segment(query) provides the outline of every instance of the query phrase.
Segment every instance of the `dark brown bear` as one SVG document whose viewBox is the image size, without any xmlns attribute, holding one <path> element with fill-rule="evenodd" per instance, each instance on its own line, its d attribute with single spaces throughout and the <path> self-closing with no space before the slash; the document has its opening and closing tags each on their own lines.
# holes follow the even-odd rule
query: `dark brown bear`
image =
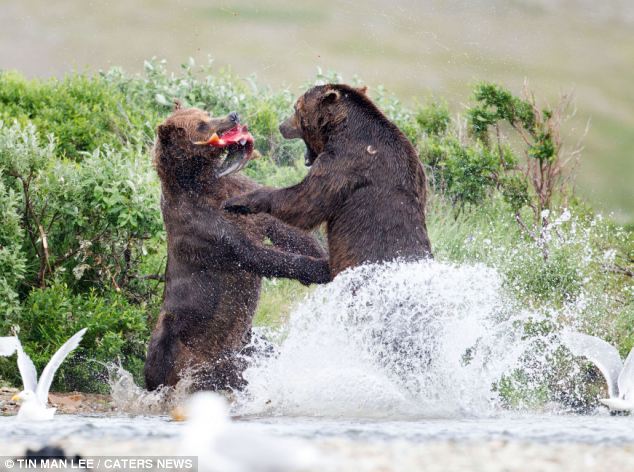
<svg viewBox="0 0 634 472">
<path fill-rule="evenodd" d="M 161 209 L 166 230 L 168 255 L 162 311 L 150 341 L 145 368 L 146 388 L 154 389 L 161 385 L 175 385 L 186 368 L 195 368 L 198 372 L 196 387 L 203 389 L 237 388 L 242 385 L 241 366 L 238 354 L 250 340 L 252 320 L 257 305 L 262 277 L 283 277 L 296 279 L 305 284 L 326 282 L 331 279 L 326 256 L 316 241 L 306 233 L 290 227 L 267 215 L 241 216 L 228 214 L 221 209 L 221 203 L 229 197 L 258 189 L 258 185 L 244 176 L 237 175 L 217 177 L 218 173 L 235 154 L 246 154 L 246 149 L 239 145 L 231 147 L 223 163 L 223 149 L 195 143 L 207 141 L 215 132 L 220 136 L 235 126 L 238 120 L 234 112 L 225 118 L 211 119 L 208 113 L 198 109 L 177 109 L 159 128 L 154 153 L 154 163 L 162 185 Z M 277 249 L 262 245 L 265 238 L 269 239 Z"/>
<path fill-rule="evenodd" d="M 306 145 L 306 164 L 312 168 L 301 183 L 285 189 L 259 189 L 246 195 L 230 198 L 224 206 L 227 211 L 237 213 L 268 213 L 291 225 L 305 229 L 310 229 L 326 222 L 327 228 L 331 272 L 333 276 L 344 270 L 364 263 L 388 261 L 398 258 L 407 260 L 431 257 L 431 248 L 427 233 L 425 220 L 426 182 L 424 171 L 414 148 L 400 130 L 384 116 L 365 94 L 365 89 L 358 89 L 345 85 L 329 85 L 313 87 L 297 100 L 294 114 L 279 127 L 285 139 L 302 138 Z"/>
</svg>

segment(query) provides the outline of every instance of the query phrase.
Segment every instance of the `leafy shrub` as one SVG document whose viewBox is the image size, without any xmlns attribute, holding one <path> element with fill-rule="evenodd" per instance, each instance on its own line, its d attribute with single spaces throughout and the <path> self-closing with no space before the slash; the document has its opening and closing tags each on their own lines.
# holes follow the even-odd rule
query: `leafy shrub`
<svg viewBox="0 0 634 472">
<path fill-rule="evenodd" d="M 28 81 L 18 74 L 9 72 L 0 72 L 0 119 L 8 121 L 16 120 L 24 126 L 28 123 L 34 124 L 43 137 L 52 134 L 58 139 L 60 155 L 79 160 L 82 152 L 91 151 L 105 144 L 118 148 L 137 137 L 136 129 L 144 122 L 140 109 L 129 106 L 129 100 L 99 77 L 89 77 L 81 75 L 73 75 L 61 80 L 53 79 Z"/>
<path fill-rule="evenodd" d="M 430 105 L 418 109 L 415 115 L 415 121 L 422 131 L 431 136 L 441 136 L 446 134 L 449 130 L 451 122 L 449 110 L 446 104 L 432 101 Z"/>
<path fill-rule="evenodd" d="M 495 188 L 501 169 L 499 157 L 483 145 L 467 146 L 461 145 L 455 137 L 445 137 L 440 139 L 430 138 L 424 147 L 421 154 L 423 159 L 432 171 L 433 181 L 437 191 L 444 191 L 454 204 L 461 206 L 465 204 L 480 204 L 490 190 Z"/>
<path fill-rule="evenodd" d="M 107 392 L 107 386 L 103 382 L 104 363 L 111 363 L 119 358 L 124 367 L 140 379 L 142 363 L 138 361 L 143 358 L 149 330 L 146 323 L 146 307 L 142 304 L 134 306 L 123 296 L 113 291 L 100 295 L 93 289 L 81 295 L 75 295 L 64 283 L 55 283 L 49 288 L 32 290 L 25 301 L 21 314 L 5 318 L 3 323 L 5 331 L 14 326 L 19 327 L 19 338 L 40 373 L 58 348 L 73 334 L 83 328 L 87 328 L 87 332 L 72 358 L 62 365 L 56 376 L 53 388 Z M 7 379 L 15 385 L 21 384 L 15 365 L 15 359 L 0 359 L 0 377 Z"/>
<path fill-rule="evenodd" d="M 0 164 L 6 184 L 18 195 L 16 204 L 23 209 L 22 228 L 28 236 L 24 244 L 27 248 L 28 285 L 44 287 L 51 276 L 64 277 L 66 282 L 72 285 L 80 283 L 119 288 L 124 285 L 143 249 L 143 242 L 162 229 L 158 207 L 158 188 L 151 174 L 149 159 L 126 155 L 106 147 L 85 155 L 82 163 L 56 158 L 56 144 L 51 137 L 45 145 L 41 145 L 33 124 L 23 128 L 18 124 L 8 127 L 0 123 Z"/>
<path fill-rule="evenodd" d="M 561 128 L 572 100 L 571 95 L 563 95 L 556 107 L 539 109 L 533 94 L 525 87 L 522 98 L 514 96 L 507 90 L 496 84 L 482 83 L 475 86 L 474 97 L 476 104 L 468 110 L 467 115 L 470 131 L 478 140 L 492 148 L 490 129 L 494 128 L 498 148 L 501 156 L 501 124 L 506 123 L 513 129 L 523 145 L 522 151 L 525 156 L 525 163 L 522 170 L 526 180 L 530 185 L 534 196 L 533 200 L 526 199 L 527 204 L 533 209 L 535 220 L 547 224 L 547 220 L 542 218 L 542 211 L 551 207 L 552 200 L 558 192 L 561 196 L 566 193 L 570 175 L 569 166 L 579 160 L 581 148 L 574 149 L 565 156 Z"/>
<path fill-rule="evenodd" d="M 18 314 L 20 307 L 20 301 L 18 297 L 18 287 L 25 275 L 26 263 L 26 257 L 22 250 L 23 231 L 20 225 L 20 217 L 18 211 L 18 199 L 13 189 L 7 189 L 0 177 L 0 213 L 2 217 L 0 221 L 0 312 L 8 316 Z"/>
<path fill-rule="evenodd" d="M 55 141 L 51 136 L 43 144 L 33 124 L 8 126 L 0 122 L 0 206 L 3 210 L 3 224 L 0 230 L 0 306 L 5 314 L 3 332 L 15 325 L 28 332 L 26 340 L 59 347 L 63 338 L 84 325 L 90 328 L 89 342 L 99 335 L 97 350 L 87 350 L 91 359 L 112 360 L 119 355 L 124 363 L 139 371 L 143 359 L 147 328 L 146 319 L 152 319 L 157 310 L 159 287 L 151 287 L 140 272 L 142 260 L 158 250 L 147 245 L 161 240 L 162 227 L 158 206 L 158 188 L 146 150 L 130 146 L 124 153 L 104 146 L 82 156 L 81 164 L 59 156 Z M 98 390 L 104 387 L 93 375 L 99 368 L 98 364 L 75 364 L 75 378 L 60 376 L 59 387 Z M 134 350 L 127 344 L 133 335 L 136 344 Z M 47 349 L 40 359 L 42 363 L 51 352 Z M 1 371 L 3 377 L 8 378 L 7 370 Z M 113 320 L 104 325 L 106 316 Z M 162 263 L 156 270 L 162 272 Z M 99 318 L 90 319 L 91 314 Z"/>
</svg>

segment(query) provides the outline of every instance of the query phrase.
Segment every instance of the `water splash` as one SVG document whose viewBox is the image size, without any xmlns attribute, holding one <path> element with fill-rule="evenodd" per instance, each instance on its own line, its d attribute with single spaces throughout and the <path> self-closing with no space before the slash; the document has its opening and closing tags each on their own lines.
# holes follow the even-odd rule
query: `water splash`
<svg viewBox="0 0 634 472">
<path fill-rule="evenodd" d="M 239 397 L 238 412 L 248 414 L 301 415 L 388 418 L 403 417 L 486 415 L 495 412 L 500 404 L 499 394 L 493 387 L 503 375 L 518 367 L 530 369 L 526 357 L 539 337 L 542 357 L 556 348 L 556 337 L 550 334 L 525 337 L 527 323 L 547 318 L 543 315 L 521 309 L 504 293 L 500 276 L 495 270 L 479 264 L 456 265 L 434 261 L 362 266 L 342 273 L 330 284 L 320 287 L 294 311 L 277 356 L 255 359 L 245 373 L 248 387 Z"/>
<path fill-rule="evenodd" d="M 195 378 L 192 372 L 188 371 L 175 387 L 162 387 L 153 391 L 148 391 L 137 385 L 131 373 L 127 371 L 117 363 L 107 364 L 108 376 L 108 383 L 110 388 L 111 400 L 117 411 L 129 414 L 139 415 L 156 414 L 168 414 L 178 406 L 182 405 L 188 396 Z"/>
</svg>

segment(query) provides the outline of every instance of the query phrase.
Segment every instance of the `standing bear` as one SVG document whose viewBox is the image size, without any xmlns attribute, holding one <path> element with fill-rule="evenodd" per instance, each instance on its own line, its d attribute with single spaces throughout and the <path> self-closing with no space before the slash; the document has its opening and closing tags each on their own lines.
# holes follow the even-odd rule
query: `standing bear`
<svg viewBox="0 0 634 472">
<path fill-rule="evenodd" d="M 151 390 L 163 385 L 175 385 L 188 367 L 197 370 L 195 387 L 201 389 L 238 388 L 242 386 L 242 364 L 239 353 L 250 341 L 252 321 L 258 300 L 262 277 L 282 277 L 296 279 L 305 284 L 328 282 L 331 278 L 326 256 L 320 246 L 309 234 L 286 225 L 268 215 L 243 216 L 226 214 L 221 208 L 221 203 L 231 196 L 258 189 L 258 185 L 244 176 L 227 174 L 238 169 L 251 155 L 253 142 L 245 127 L 237 126 L 239 120 L 235 112 L 223 118 L 212 118 L 201 109 L 182 109 L 178 107 L 159 128 L 154 151 L 154 163 L 162 186 L 161 209 L 167 236 L 167 262 L 162 310 L 150 341 L 145 368 L 146 387 Z M 275 247 L 262 245 L 267 237 Z"/>
<path fill-rule="evenodd" d="M 405 136 L 366 96 L 365 90 L 344 85 L 330 84 L 312 88 L 296 101 L 294 114 L 279 127 L 285 139 L 302 138 L 306 146 L 305 163 L 311 167 L 305 179 L 297 185 L 282 189 L 261 188 L 245 195 L 230 198 L 223 206 L 230 213 L 252 214 L 267 213 L 291 225 L 304 229 L 311 229 L 326 222 L 331 273 L 333 277 L 345 269 L 366 263 L 390 261 L 399 258 L 405 260 L 418 259 L 432 256 L 425 223 L 426 180 L 424 170 L 415 150 Z"/>
</svg>

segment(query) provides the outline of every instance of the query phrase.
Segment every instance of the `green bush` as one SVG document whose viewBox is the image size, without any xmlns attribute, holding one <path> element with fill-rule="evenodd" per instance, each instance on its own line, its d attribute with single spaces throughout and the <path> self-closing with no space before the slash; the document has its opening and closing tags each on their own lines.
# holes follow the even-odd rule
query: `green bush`
<svg viewBox="0 0 634 472">
<path fill-rule="evenodd" d="M 145 148 L 129 146 L 117 152 L 105 145 L 81 156 L 81 163 L 68 159 L 59 151 L 53 138 L 41 139 L 32 124 L 7 126 L 0 121 L 0 207 L 4 210 L 0 237 L 0 307 L 5 315 L 3 332 L 14 326 L 28 330 L 26 341 L 59 347 L 63 338 L 83 326 L 89 326 L 88 342 L 99 335 L 98 348 L 85 351 L 89 359 L 112 360 L 119 356 L 137 375 L 142 364 L 148 327 L 146 320 L 152 320 L 158 310 L 160 288 L 143 279 L 142 263 L 159 251 L 162 229 L 158 205 L 158 186 Z M 101 368 L 97 364 L 75 365 L 75 380 L 62 374 L 56 386 L 66 389 L 82 387 L 87 390 L 102 390 L 104 386 L 101 379 L 92 374 Z M 0 377 L 15 379 L 6 368 L 0 370 Z M 73 319 L 59 320 L 66 309 Z M 42 362 L 51 352 L 48 348 L 40 358 Z M 154 268 L 161 274 L 164 261 Z M 107 316 L 114 320 L 107 324 L 102 321 Z M 129 339 L 135 342 L 135 349 L 130 348 Z M 134 317 L 136 324 L 127 323 Z M 87 315 L 75 314 L 84 311 Z"/>
<path fill-rule="evenodd" d="M 524 194 L 522 201 L 533 209 L 534 220 L 544 225 L 548 224 L 547 219 L 542 217 L 542 211 L 550 209 L 555 198 L 565 196 L 569 193 L 570 188 L 569 174 L 571 165 L 578 161 L 582 148 L 567 150 L 563 147 L 562 126 L 568 117 L 572 99 L 570 95 L 562 95 L 557 105 L 553 107 L 539 108 L 533 94 L 526 87 L 522 97 L 515 96 L 498 84 L 480 83 L 475 87 L 474 96 L 475 104 L 467 110 L 468 129 L 476 139 L 494 152 L 497 150 L 500 160 L 505 162 L 505 171 L 518 170 L 531 191 Z M 510 126 L 516 138 L 522 145 L 521 153 L 525 158 L 523 165 L 518 168 L 516 158 L 505 159 L 505 155 L 513 156 L 510 147 L 503 145 L 503 125 Z M 500 180 L 501 184 L 510 183 L 512 188 L 507 191 L 507 195 L 513 195 L 518 189 L 517 178 L 513 181 Z M 515 204 L 519 203 L 518 199 L 511 197 Z"/>
<path fill-rule="evenodd" d="M 26 265 L 26 257 L 22 250 L 22 244 L 24 236 L 18 211 L 18 199 L 13 189 L 7 189 L 0 178 L 0 213 L 2 217 L 0 224 L 0 312 L 8 316 L 12 316 L 18 313 L 20 309 L 20 301 L 18 295 L 18 288 L 25 275 Z"/>
<path fill-rule="evenodd" d="M 9 122 L 16 120 L 23 125 L 30 123 L 34 124 L 43 137 L 52 134 L 58 139 L 60 155 L 79 160 L 82 152 L 90 152 L 106 143 L 118 149 L 138 138 L 137 128 L 143 123 L 144 119 L 140 109 L 132 107 L 126 97 L 100 78 L 81 75 L 73 75 L 61 80 L 53 79 L 28 81 L 18 74 L 9 72 L 0 72 L 0 119 Z"/>
<path fill-rule="evenodd" d="M 21 228 L 27 235 L 22 244 L 27 250 L 27 272 L 26 285 L 44 287 L 51 277 L 62 277 L 68 285 L 113 287 L 120 289 L 134 272 L 140 256 L 145 251 L 144 243 L 162 229 L 158 205 L 158 186 L 152 174 L 150 161 L 142 148 L 132 148 L 123 153 L 104 146 L 84 155 L 81 164 L 57 155 L 56 141 L 50 137 L 45 144 L 40 144 L 35 128 L 30 124 L 23 128 L 17 123 L 9 127 L 0 123 L 0 167 L 5 185 L 17 195 L 16 203 L 22 210 Z"/>
<path fill-rule="evenodd" d="M 121 294 L 112 291 L 99 295 L 94 289 L 80 295 L 74 294 L 66 284 L 56 283 L 49 288 L 32 290 L 25 301 L 20 315 L 6 317 L 3 323 L 5 331 L 14 326 L 19 327 L 19 338 L 40 373 L 58 348 L 73 334 L 83 328 L 88 328 L 85 336 L 71 359 L 61 365 L 52 388 L 68 390 L 86 390 L 107 393 L 108 388 L 104 381 L 104 365 L 118 360 L 140 380 L 144 353 L 149 332 L 146 321 L 147 309 L 144 304 L 133 305 Z M 16 385 L 21 383 L 13 358 L 8 359 L 0 358 L 0 376 Z"/>
<path fill-rule="evenodd" d="M 501 169 L 499 157 L 484 146 L 477 144 L 473 146 L 463 146 L 455 138 L 430 139 L 422 154 L 424 161 L 428 163 L 432 172 L 436 189 L 445 193 L 455 205 L 474 204 L 481 203 L 496 185 Z"/>
<path fill-rule="evenodd" d="M 451 122 L 449 110 L 446 104 L 433 101 L 431 104 L 425 107 L 420 107 L 415 114 L 415 120 L 422 131 L 431 136 L 441 136 L 446 134 L 449 130 Z"/>
</svg>

